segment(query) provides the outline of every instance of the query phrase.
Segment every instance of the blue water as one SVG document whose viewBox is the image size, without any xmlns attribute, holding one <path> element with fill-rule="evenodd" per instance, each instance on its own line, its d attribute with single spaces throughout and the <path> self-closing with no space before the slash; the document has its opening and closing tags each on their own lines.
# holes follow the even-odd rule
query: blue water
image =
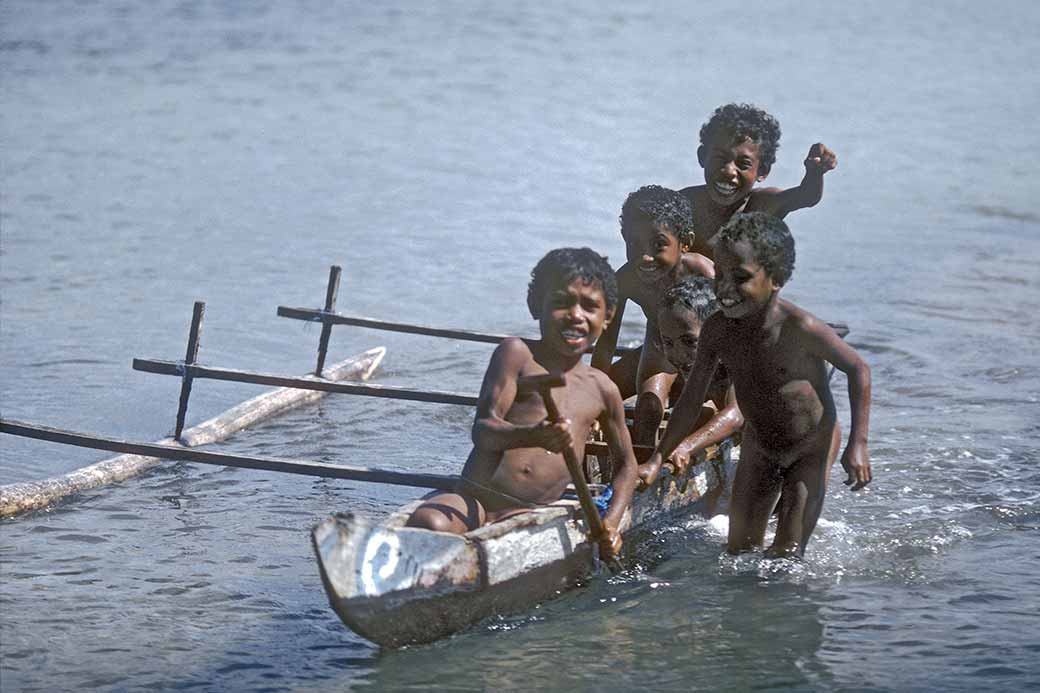
<svg viewBox="0 0 1040 693">
<path fill-rule="evenodd" d="M 695 518 L 662 531 L 634 571 L 430 646 L 384 653 L 344 628 L 325 602 L 306 533 L 326 513 L 347 507 L 376 517 L 412 496 L 412 491 L 179 464 L 0 526 L 0 687 L 6 690 L 199 688 L 209 690 L 570 688 L 581 689 L 1001 690 L 1040 686 L 1040 476 L 1036 443 L 1040 429 L 1040 214 L 1035 195 L 1038 93 L 1029 75 L 1036 51 L 1040 9 L 1029 3 L 775 3 L 740 7 L 578 2 L 562 7 L 466 3 L 93 2 L 6 0 L 0 6 L 0 390 L 3 416 L 140 440 L 155 440 L 173 429 L 178 381 L 131 371 L 132 357 L 181 358 L 194 300 L 208 302 L 200 360 L 213 365 L 298 374 L 312 368 L 319 330 L 274 316 L 276 305 L 321 305 L 330 264 L 345 268 L 338 306 L 343 312 L 493 332 L 535 333 L 523 301 L 528 270 L 552 246 L 589 245 L 621 261 L 617 216 L 626 193 L 648 182 L 680 187 L 698 182 L 696 132 L 712 108 L 733 100 L 757 102 L 779 117 L 785 134 L 769 184 L 795 185 L 807 147 L 822 140 L 840 157 L 820 206 L 788 217 L 798 244 L 798 264 L 785 295 L 824 318 L 845 321 L 875 374 L 870 446 L 876 478 L 867 494 L 850 494 L 836 479 L 805 565 L 724 557 L 722 521 Z M 250 430 L 217 447 L 224 450 L 444 473 L 457 471 L 467 451 L 471 412 L 464 408 L 339 397 Z M 390 349 L 379 383 L 476 392 L 490 351 L 487 346 L 338 327 L 331 349 L 334 360 L 382 343 Z M 0 484 L 50 476 L 99 460 L 99 453 L 3 437 Z M 259 390 L 206 380 L 194 387 L 188 423 L 199 422 Z M 640 322 L 629 310 L 627 331 L 636 339 Z M 834 385 L 847 423 L 844 381 Z"/>
</svg>

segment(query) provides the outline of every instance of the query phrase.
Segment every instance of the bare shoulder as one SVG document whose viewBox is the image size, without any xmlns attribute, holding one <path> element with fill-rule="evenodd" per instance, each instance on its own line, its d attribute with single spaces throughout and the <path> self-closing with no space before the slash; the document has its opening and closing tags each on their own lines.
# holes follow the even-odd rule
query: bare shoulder
<svg viewBox="0 0 1040 693">
<path fill-rule="evenodd" d="M 589 382 L 593 385 L 601 398 L 605 407 L 609 407 L 612 403 L 621 404 L 621 396 L 616 384 L 610 378 L 607 373 L 597 369 L 585 366 L 582 370 L 582 376 L 589 378 Z"/>
<path fill-rule="evenodd" d="M 779 302 L 779 307 L 783 312 L 783 320 L 786 327 L 790 328 L 802 335 L 809 335 L 818 337 L 829 333 L 833 333 L 833 329 L 825 322 L 806 310 L 782 298 Z"/>
<path fill-rule="evenodd" d="M 681 195 L 694 202 L 695 202 L 702 196 L 707 194 L 707 184 L 700 184 L 683 188 L 678 191 Z"/>
<path fill-rule="evenodd" d="M 498 361 L 505 364 L 511 364 L 515 366 L 517 370 L 526 363 L 533 360 L 534 357 L 530 347 L 526 341 L 518 337 L 507 337 L 496 347 L 491 361 Z"/>
<path fill-rule="evenodd" d="M 717 350 L 726 344 L 731 332 L 729 319 L 725 317 L 721 311 L 716 311 L 705 320 L 702 326 L 700 337 L 700 346 L 706 348 Z"/>
<path fill-rule="evenodd" d="M 784 191 L 780 188 L 776 187 L 755 187 L 750 194 L 746 211 L 759 211 L 772 214 L 776 214 L 781 211 L 780 196 Z"/>
</svg>

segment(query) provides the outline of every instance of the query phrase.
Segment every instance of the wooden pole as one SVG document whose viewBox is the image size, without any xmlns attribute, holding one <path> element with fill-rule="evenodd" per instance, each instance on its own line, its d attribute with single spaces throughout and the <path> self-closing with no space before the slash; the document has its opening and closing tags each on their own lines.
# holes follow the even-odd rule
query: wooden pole
<svg viewBox="0 0 1040 693">
<path fill-rule="evenodd" d="M 332 325 L 344 325 L 403 333 L 496 344 L 506 339 L 508 335 L 449 328 L 439 328 L 428 326 L 379 320 L 371 318 L 341 315 L 334 312 L 335 300 L 335 293 L 338 289 L 340 270 L 339 266 L 332 266 L 324 310 L 282 306 L 277 306 L 277 316 L 293 319 L 322 323 L 322 343 L 327 344 Z M 843 323 L 827 323 L 842 337 L 848 334 L 848 327 Z M 615 351 L 615 355 L 633 351 L 633 347 L 619 347 Z M 534 341 L 534 338 L 521 338 L 527 341 Z M 336 288 L 332 289 L 335 276 Z M 314 374 L 320 376 L 320 370 Z"/>
<path fill-rule="evenodd" d="M 193 378 L 207 379 L 314 390 L 326 392 L 436 403 L 476 406 L 478 397 L 443 391 L 419 390 L 389 386 L 364 385 L 332 382 L 323 379 L 290 377 L 232 369 L 218 368 L 197 365 L 183 365 L 178 362 L 134 358 L 132 365 L 134 370 L 166 375 L 179 375 L 189 372 Z"/>
<path fill-rule="evenodd" d="M 437 489 L 455 489 L 460 478 L 453 475 L 417 474 L 360 467 L 352 467 L 309 461 L 236 455 L 203 451 L 174 445 L 132 442 L 48 427 L 32 423 L 0 418 L 0 432 L 63 444 L 129 454 L 231 467 L 288 473 L 319 477 Z"/>
<path fill-rule="evenodd" d="M 330 314 L 334 312 L 341 274 L 341 266 L 331 265 L 324 309 L 324 314 Z M 321 377 L 323 370 L 332 329 L 332 324 L 325 320 L 323 315 L 323 324 L 319 344 L 317 366 L 313 375 Z"/>
<path fill-rule="evenodd" d="M 564 459 L 574 485 L 576 494 L 584 514 L 589 531 L 590 540 L 594 543 L 608 536 L 597 508 L 593 500 L 580 462 L 573 447 L 569 446 L 563 450 Z M 529 391 L 536 390 L 540 394 L 550 420 L 557 422 L 564 421 L 550 389 L 565 386 L 565 377 L 561 374 L 538 375 L 518 379 L 518 389 Z M 616 560 L 611 562 L 611 569 L 616 571 L 620 566 Z"/>
<path fill-rule="evenodd" d="M 195 363 L 198 353 L 205 307 L 205 303 L 197 300 L 194 304 L 193 314 L 184 363 L 187 366 Z M 189 370 L 185 369 L 182 374 L 182 381 L 175 427 L 174 438 L 179 439 L 183 430 L 193 377 Z"/>
<path fill-rule="evenodd" d="M 328 325 L 345 325 L 396 332 L 496 344 L 506 339 L 509 335 L 485 333 L 456 329 L 446 329 L 403 323 L 385 321 L 369 318 L 347 316 L 339 314 L 325 314 L 320 310 L 279 306 L 276 311 L 278 316 L 307 321 L 320 321 Z"/>
</svg>

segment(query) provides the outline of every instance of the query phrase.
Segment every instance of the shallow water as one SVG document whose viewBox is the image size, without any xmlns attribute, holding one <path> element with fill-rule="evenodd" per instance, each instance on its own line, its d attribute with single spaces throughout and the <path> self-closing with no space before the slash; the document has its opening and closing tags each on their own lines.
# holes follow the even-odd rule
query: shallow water
<svg viewBox="0 0 1040 693">
<path fill-rule="evenodd" d="M 412 496 L 412 491 L 179 464 L 0 526 L 0 687 L 9 690 L 199 688 L 203 689 L 612 688 L 618 684 L 661 689 L 1001 689 L 1040 686 L 1040 474 L 1037 470 L 1040 218 L 1031 166 L 1040 141 L 1031 123 L 1040 101 L 1021 71 L 1033 61 L 1040 11 L 1030 4 L 771 4 L 732 15 L 731 8 L 575 3 L 566 8 L 407 4 L 8 2 L 0 4 L 0 149 L 0 395 L 3 416 L 151 441 L 172 430 L 179 383 L 129 369 L 132 357 L 180 358 L 194 300 L 208 301 L 200 360 L 213 365 L 302 374 L 312 366 L 319 330 L 274 316 L 276 305 L 319 306 L 330 264 L 344 266 L 340 311 L 493 332 L 535 333 L 522 301 L 530 266 L 552 246 L 588 244 L 618 261 L 624 256 L 615 221 L 626 193 L 651 181 L 678 188 L 698 181 L 695 133 L 713 107 L 734 99 L 758 102 L 779 117 L 785 133 L 770 184 L 794 185 L 810 143 L 825 141 L 840 157 L 820 206 L 788 217 L 798 243 L 798 265 L 785 295 L 822 317 L 851 324 L 850 342 L 868 358 L 875 374 L 871 448 L 876 480 L 867 494 L 850 494 L 836 480 L 804 565 L 723 556 L 724 524 L 697 518 L 662 531 L 632 571 L 430 646 L 383 653 L 341 626 L 322 593 L 306 533 L 326 513 L 346 507 L 377 516 Z M 464 408 L 339 397 L 265 424 L 218 446 L 223 450 L 447 473 L 456 472 L 467 451 L 471 412 Z M 475 393 L 491 350 L 485 346 L 338 327 L 331 350 L 337 359 L 381 343 L 390 349 L 379 382 Z M 60 474 L 101 458 L 99 453 L 4 437 L 0 484 Z M 188 421 L 198 423 L 259 390 L 205 380 L 194 387 Z M 837 378 L 836 395 L 847 423 L 844 382 Z"/>
</svg>

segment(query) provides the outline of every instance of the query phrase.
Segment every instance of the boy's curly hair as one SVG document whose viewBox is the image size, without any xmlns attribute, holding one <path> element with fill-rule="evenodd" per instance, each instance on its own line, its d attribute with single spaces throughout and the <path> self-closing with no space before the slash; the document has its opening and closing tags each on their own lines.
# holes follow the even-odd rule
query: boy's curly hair
<svg viewBox="0 0 1040 693">
<path fill-rule="evenodd" d="M 693 312 L 700 321 L 706 320 L 710 315 L 718 310 L 718 301 L 714 289 L 714 282 L 706 277 L 700 276 L 690 276 L 673 285 L 664 295 L 661 306 L 667 309 L 679 306 Z"/>
<path fill-rule="evenodd" d="M 766 166 L 766 173 L 775 162 L 782 130 L 777 120 L 770 114 L 752 104 L 743 104 L 731 103 L 717 108 L 700 130 L 699 136 L 701 145 L 705 145 L 719 135 L 725 136 L 730 142 L 738 144 L 746 139 L 758 144 L 760 166 Z"/>
<path fill-rule="evenodd" d="M 624 203 L 619 220 L 624 228 L 625 220 L 639 214 L 666 228 L 677 237 L 680 244 L 688 246 L 692 244 L 695 236 L 692 204 L 686 197 L 674 190 L 658 185 L 647 185 L 629 194 Z"/>
<path fill-rule="evenodd" d="M 618 298 L 618 289 L 615 274 L 607 259 L 589 248 L 561 248 L 550 251 L 537 264 L 531 272 L 531 280 L 528 287 L 527 302 L 532 317 L 538 319 L 541 315 L 541 310 L 546 293 L 553 288 L 567 286 L 577 278 L 591 285 L 598 284 L 603 293 L 608 313 L 615 308 Z"/>
<path fill-rule="evenodd" d="M 750 245 L 756 261 L 763 266 L 767 273 L 778 286 L 783 286 L 789 280 L 795 265 L 795 244 L 789 229 L 783 220 L 762 212 L 748 212 L 734 215 L 720 230 L 713 241 L 716 247 L 725 245 L 730 246 L 741 240 L 746 240 Z"/>
</svg>

